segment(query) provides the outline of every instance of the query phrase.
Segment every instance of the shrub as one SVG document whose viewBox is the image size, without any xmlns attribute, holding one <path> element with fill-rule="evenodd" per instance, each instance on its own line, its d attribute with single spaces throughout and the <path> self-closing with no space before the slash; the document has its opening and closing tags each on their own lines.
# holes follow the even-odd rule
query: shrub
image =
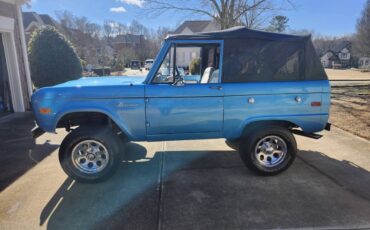
<svg viewBox="0 0 370 230">
<path fill-rule="evenodd" d="M 34 84 L 37 88 L 58 84 L 69 80 L 73 80 L 81 77 L 82 69 L 80 61 L 73 47 L 69 41 L 53 27 L 47 26 L 37 30 L 33 33 L 30 41 L 28 50 L 31 74 Z"/>
<path fill-rule="evenodd" d="M 198 74 L 200 74 L 200 64 L 201 60 L 198 58 L 194 59 L 193 59 L 190 64 L 189 68 L 189 72 L 193 75 Z"/>
</svg>

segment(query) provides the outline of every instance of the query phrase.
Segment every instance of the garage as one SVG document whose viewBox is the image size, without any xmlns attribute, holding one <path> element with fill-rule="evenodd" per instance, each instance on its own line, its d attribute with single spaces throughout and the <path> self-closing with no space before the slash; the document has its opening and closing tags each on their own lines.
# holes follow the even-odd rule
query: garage
<svg viewBox="0 0 370 230">
<path fill-rule="evenodd" d="M 23 112 L 29 109 L 29 99 L 32 92 L 32 87 L 28 63 L 27 50 L 24 36 L 22 15 L 20 9 L 21 5 L 23 1 L 0 0 L 0 116 L 14 112 Z"/>
</svg>

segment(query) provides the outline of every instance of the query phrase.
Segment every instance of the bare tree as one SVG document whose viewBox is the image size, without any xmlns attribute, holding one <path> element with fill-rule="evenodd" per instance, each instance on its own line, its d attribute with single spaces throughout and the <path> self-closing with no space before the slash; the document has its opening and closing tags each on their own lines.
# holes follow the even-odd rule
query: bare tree
<svg viewBox="0 0 370 230">
<path fill-rule="evenodd" d="M 133 20 L 130 24 L 129 29 L 128 27 L 128 31 L 132 34 L 139 35 L 148 36 L 149 32 L 147 28 L 142 24 L 136 20 Z"/>
<path fill-rule="evenodd" d="M 128 29 L 126 25 L 121 23 L 117 23 L 117 35 L 122 35 L 127 33 L 128 31 Z"/>
<path fill-rule="evenodd" d="M 259 22 L 259 18 L 265 13 L 277 9 L 274 4 L 278 1 L 266 0 L 200 0 L 198 4 L 194 4 L 194 2 L 179 0 L 146 0 L 146 7 L 149 12 L 161 14 L 170 10 L 188 12 L 191 14 L 199 14 L 208 16 L 220 24 L 222 30 L 228 28 L 238 25 L 244 25 L 248 27 L 254 27 Z M 290 0 L 285 1 L 290 4 Z"/>
<path fill-rule="evenodd" d="M 367 0 L 363 9 L 361 17 L 358 19 L 357 24 L 357 32 L 355 38 L 355 45 L 354 47 L 356 52 L 360 55 L 362 55 L 370 57 L 370 0 Z"/>
<path fill-rule="evenodd" d="M 108 39 L 108 43 L 110 42 L 110 38 L 112 38 L 114 36 L 115 32 L 115 26 L 117 23 L 111 20 L 106 20 L 105 22 L 104 20 L 103 28 L 103 32 L 104 36 Z"/>
<path fill-rule="evenodd" d="M 102 35 L 102 27 L 99 25 L 91 22 L 85 17 L 79 17 L 74 15 L 70 12 L 66 11 L 60 11 L 56 13 L 59 22 L 58 29 L 71 41 L 75 48 L 80 58 L 90 64 L 98 64 L 98 57 L 104 48 L 103 40 L 101 39 Z"/>
<path fill-rule="evenodd" d="M 274 8 L 272 3 L 270 1 L 266 1 L 258 6 L 251 9 L 247 11 L 243 14 L 241 16 L 241 23 L 248 28 L 254 29 L 258 29 L 262 27 L 265 23 L 270 18 Z M 254 3 L 258 0 L 253 0 Z"/>
</svg>

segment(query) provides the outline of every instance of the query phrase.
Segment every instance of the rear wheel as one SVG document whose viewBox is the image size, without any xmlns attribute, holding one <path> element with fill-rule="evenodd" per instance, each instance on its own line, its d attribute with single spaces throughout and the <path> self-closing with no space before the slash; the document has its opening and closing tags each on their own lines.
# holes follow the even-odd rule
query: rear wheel
<svg viewBox="0 0 370 230">
<path fill-rule="evenodd" d="M 287 169 L 295 159 L 297 150 L 295 138 L 287 128 L 278 126 L 260 126 L 257 127 L 243 138 L 240 143 L 239 151 L 241 158 L 247 167 L 254 172 L 261 175 L 275 175 Z"/>
<path fill-rule="evenodd" d="M 64 171 L 72 178 L 80 182 L 97 182 L 106 179 L 114 173 L 120 161 L 120 150 L 119 146 L 120 139 L 110 128 L 103 126 L 93 127 L 80 127 L 68 134 L 61 144 L 59 152 L 59 157 L 60 163 Z"/>
</svg>

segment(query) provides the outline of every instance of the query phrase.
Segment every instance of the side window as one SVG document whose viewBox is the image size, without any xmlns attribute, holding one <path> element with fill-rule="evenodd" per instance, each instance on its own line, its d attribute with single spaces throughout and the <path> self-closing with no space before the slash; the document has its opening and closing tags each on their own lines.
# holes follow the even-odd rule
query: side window
<svg viewBox="0 0 370 230">
<path fill-rule="evenodd" d="M 182 84 L 199 84 L 218 83 L 220 76 L 219 68 L 220 64 L 220 44 L 181 44 L 172 45 L 156 74 L 153 80 L 153 83 L 158 84 L 178 84 L 179 82 Z"/>
<path fill-rule="evenodd" d="M 191 47 L 185 47 L 180 46 L 176 47 L 176 65 L 179 71 L 181 76 L 186 84 L 195 84 L 199 83 L 201 76 L 201 57 L 202 47 L 197 46 Z"/>
<path fill-rule="evenodd" d="M 234 82 L 265 82 L 288 81 L 294 81 L 303 80 L 304 75 L 303 72 L 305 70 L 300 68 L 303 58 L 303 44 L 298 42 L 270 41 L 251 39 L 247 43 L 243 40 L 236 39 L 225 43 L 223 72 L 223 82 L 233 83 Z"/>
</svg>

